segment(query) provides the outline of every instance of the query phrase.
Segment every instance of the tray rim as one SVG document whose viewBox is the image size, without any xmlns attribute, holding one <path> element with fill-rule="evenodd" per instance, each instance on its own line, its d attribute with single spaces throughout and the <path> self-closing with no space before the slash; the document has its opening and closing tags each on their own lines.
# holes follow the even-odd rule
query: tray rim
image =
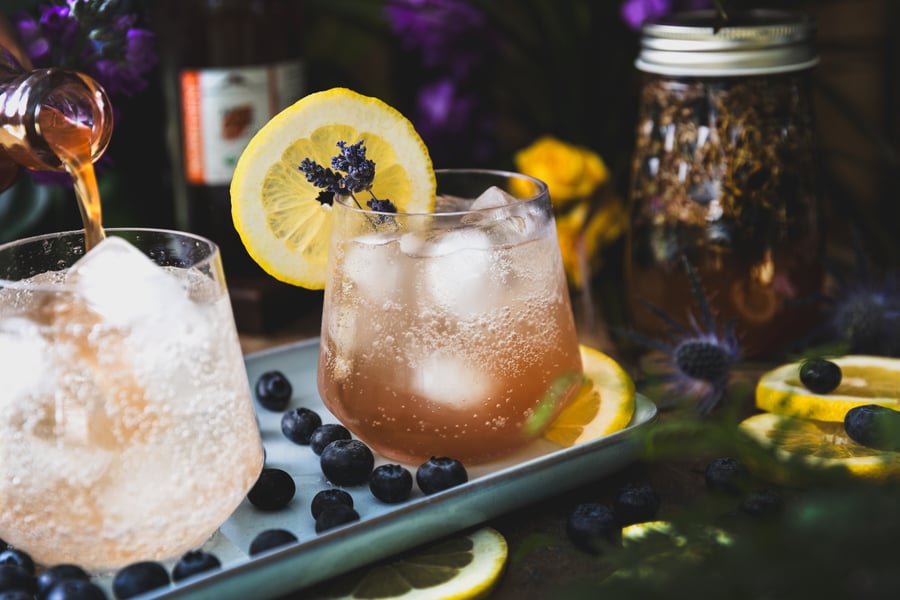
<svg viewBox="0 0 900 600">
<path fill-rule="evenodd" d="M 510 511 L 608 475 L 631 462 L 638 456 L 639 446 L 635 439 L 638 433 L 656 423 L 659 410 L 651 400 L 638 393 L 634 420 L 626 428 L 594 441 L 530 458 L 521 463 L 500 467 L 496 471 L 472 477 L 466 484 L 429 496 L 423 496 L 382 514 L 365 517 L 361 520 L 255 557 L 246 557 L 243 562 L 202 575 L 140 597 L 165 599 L 176 598 L 222 600 L 233 598 L 272 598 L 304 589 L 336 576 L 429 542 L 475 527 Z M 490 491 L 527 487 L 526 481 L 552 469 L 564 481 L 557 487 L 542 486 L 538 494 L 518 494 L 504 504 L 502 510 L 494 510 L 498 504 L 486 501 Z M 244 356 L 245 368 L 271 357 L 310 351 L 319 347 L 319 337 L 313 337 L 260 350 Z M 429 534 L 413 538 L 391 540 L 389 536 L 401 518 L 422 520 L 425 516 L 432 526 Z M 356 540 L 374 536 L 380 544 L 378 552 L 363 552 L 343 560 L 336 566 L 328 554 L 351 548 Z M 607 467 L 593 472 L 587 468 L 598 454 L 614 446 L 622 450 L 617 457 L 606 457 Z M 439 515 L 442 508 L 455 509 L 454 519 Z M 297 578 L 285 578 L 286 571 L 293 568 L 297 573 Z M 469 514 L 460 514 L 460 509 L 466 509 Z"/>
</svg>

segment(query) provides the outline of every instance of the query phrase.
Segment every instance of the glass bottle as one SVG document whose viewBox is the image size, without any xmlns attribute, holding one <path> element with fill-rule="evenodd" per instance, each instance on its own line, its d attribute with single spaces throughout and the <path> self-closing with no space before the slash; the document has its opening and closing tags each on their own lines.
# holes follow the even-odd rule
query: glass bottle
<svg viewBox="0 0 900 600">
<path fill-rule="evenodd" d="M 758 10 L 733 15 L 726 25 L 718 22 L 715 11 L 684 12 L 644 26 L 636 66 L 643 73 L 630 192 L 630 229 L 626 246 L 626 290 L 632 328 L 661 338 L 669 327 L 645 305 L 651 304 L 687 325 L 689 312 L 697 307 L 685 266 L 685 260 L 695 268 L 718 322 L 733 321 L 746 358 L 780 350 L 806 333 L 816 323 L 815 298 L 823 286 L 821 255 L 823 248 L 820 202 L 814 174 L 815 136 L 810 77 L 817 60 L 813 21 L 800 13 Z"/>
<path fill-rule="evenodd" d="M 23 168 L 50 171 L 65 171 L 63 164 L 45 140 L 49 128 L 70 128 L 74 125 L 91 129 L 90 146 L 93 162 L 105 152 L 112 134 L 113 126 L 112 108 L 106 93 L 96 81 L 81 73 L 55 68 L 30 70 L 23 66 L 9 49 L 0 45 L 0 192 L 13 184 Z"/>
<path fill-rule="evenodd" d="M 234 167 L 248 141 L 270 118 L 300 98 L 304 93 L 305 75 L 300 46 L 302 3 L 297 0 L 164 0 L 158 3 L 158 26 L 169 127 L 168 136 L 174 183 L 177 226 L 214 240 L 220 247 L 239 330 L 254 333 L 269 330 L 298 315 L 311 292 L 277 282 L 258 267 L 243 247 L 232 223 L 229 189 Z"/>
</svg>

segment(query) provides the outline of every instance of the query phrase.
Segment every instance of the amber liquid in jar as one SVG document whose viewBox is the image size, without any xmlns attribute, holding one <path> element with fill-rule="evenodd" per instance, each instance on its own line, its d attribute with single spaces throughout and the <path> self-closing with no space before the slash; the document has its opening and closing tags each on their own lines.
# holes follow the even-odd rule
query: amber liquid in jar
<svg viewBox="0 0 900 600">
<path fill-rule="evenodd" d="M 633 329 L 663 337 L 667 326 L 642 304 L 651 303 L 677 320 L 688 323 L 688 313 L 697 306 L 684 265 L 686 259 L 696 269 L 711 306 L 720 322 L 733 319 L 744 355 L 750 357 L 776 351 L 805 334 L 817 321 L 814 299 L 822 287 L 822 230 L 814 177 L 813 130 L 807 72 L 733 78 L 694 78 L 648 77 L 641 94 L 632 172 L 631 205 L 632 228 L 629 234 L 626 265 L 627 291 Z"/>
</svg>

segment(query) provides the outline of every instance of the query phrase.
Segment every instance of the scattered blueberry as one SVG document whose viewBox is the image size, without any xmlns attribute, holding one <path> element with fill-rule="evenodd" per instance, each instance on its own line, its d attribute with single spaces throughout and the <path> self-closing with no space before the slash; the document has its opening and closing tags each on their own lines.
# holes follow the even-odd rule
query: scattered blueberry
<svg viewBox="0 0 900 600">
<path fill-rule="evenodd" d="M 12 564 L 0 564 L 0 592 L 19 590 L 24 590 L 33 594 L 36 587 L 36 582 L 34 576 L 18 565 Z"/>
<path fill-rule="evenodd" d="M 337 488 L 328 488 L 318 492 L 313 498 L 311 502 L 311 512 L 314 519 L 318 519 L 319 515 L 327 508 L 334 505 L 344 505 L 353 509 L 354 503 L 352 497 L 349 493 L 344 490 Z"/>
<path fill-rule="evenodd" d="M 781 511 L 783 503 L 781 495 L 776 491 L 769 489 L 751 491 L 743 500 L 740 508 L 743 512 L 753 516 L 766 516 L 776 514 Z"/>
<path fill-rule="evenodd" d="M 369 477 L 369 488 L 374 497 L 383 502 L 390 503 L 396 503 L 404 501 L 410 497 L 413 481 L 410 471 L 400 465 L 394 464 L 385 464 L 377 467 Z"/>
<path fill-rule="evenodd" d="M 359 514 L 352 508 L 342 504 L 335 504 L 324 509 L 315 520 L 315 529 L 318 534 L 324 531 L 344 524 L 359 520 Z"/>
<path fill-rule="evenodd" d="M 416 482 L 423 493 L 427 495 L 433 494 L 467 482 L 468 476 L 465 467 L 458 460 L 447 457 L 433 457 L 419 466 L 416 472 Z"/>
<path fill-rule="evenodd" d="M 871 404 L 854 407 L 847 412 L 844 419 L 844 427 L 848 436 L 859 444 L 883 450 L 900 450 L 900 412 L 878 405 Z"/>
<path fill-rule="evenodd" d="M 163 565 L 154 561 L 140 561 L 124 567 L 115 574 L 112 584 L 112 588 L 115 598 L 120 599 L 131 598 L 152 590 L 167 586 L 170 582 L 169 574 Z"/>
<path fill-rule="evenodd" d="M 66 580 L 89 580 L 90 576 L 84 569 L 77 565 L 73 564 L 59 564 L 47 568 L 41 572 L 36 581 L 37 591 L 38 597 L 44 597 L 49 590 L 56 584 Z"/>
<path fill-rule="evenodd" d="M 257 508 L 268 511 L 279 510 L 285 507 L 294 497 L 296 490 L 294 481 L 290 474 L 283 470 L 276 468 L 264 468 L 256 482 L 247 495 L 248 500 Z"/>
<path fill-rule="evenodd" d="M 358 440 L 336 440 L 327 445 L 321 454 L 320 461 L 321 469 L 330 482 L 336 485 L 343 486 L 349 486 L 358 485 L 366 482 L 374 466 L 374 456 L 371 450 L 362 442 Z"/>
<path fill-rule="evenodd" d="M 320 415 L 311 409 L 303 407 L 297 407 L 287 412 L 282 416 L 281 425 L 281 429 L 286 438 L 297 444 L 304 445 L 310 444 L 310 439 L 311 435 L 322 423 Z"/>
<path fill-rule="evenodd" d="M 274 370 L 265 372 L 258 378 L 255 387 L 256 396 L 259 403 L 264 407 L 273 411 L 284 411 L 292 397 L 293 391 L 291 383 L 281 371 Z"/>
<path fill-rule="evenodd" d="M 311 448 L 316 455 L 321 455 L 325 447 L 333 441 L 341 439 L 349 441 L 352 437 L 350 432 L 345 426 L 338 424 L 331 423 L 325 424 L 318 427 L 311 433 L 309 443 Z"/>
<path fill-rule="evenodd" d="M 621 528 L 612 509 L 605 505 L 596 503 L 583 503 L 576 506 L 567 519 L 566 530 L 568 536 L 575 546 L 592 554 L 599 554 L 607 545 L 620 543 L 621 537 Z"/>
<path fill-rule="evenodd" d="M 78 579 L 67 579 L 55 583 L 44 596 L 38 596 L 43 600 L 106 600 L 106 594 L 101 588 L 90 580 Z"/>
<path fill-rule="evenodd" d="M 201 550 L 191 550 L 184 554 L 175 565 L 173 568 L 172 575 L 173 580 L 177 582 L 201 573 L 221 568 L 221 563 L 215 555 Z"/>
<path fill-rule="evenodd" d="M 288 545 L 298 541 L 298 538 L 292 533 L 283 529 L 269 529 L 261 532 L 252 540 L 249 549 L 249 554 L 252 556 L 282 546 Z"/>
<path fill-rule="evenodd" d="M 818 394 L 828 394 L 838 387 L 842 378 L 842 372 L 839 366 L 833 362 L 822 358 L 815 358 L 803 362 L 800 368 L 799 376 L 802 384 L 811 391 Z"/>
<path fill-rule="evenodd" d="M 35 575 L 35 563 L 28 553 L 18 549 L 8 548 L 0 552 L 0 564 L 7 564 L 19 566 L 31 575 Z"/>
<path fill-rule="evenodd" d="M 731 457 L 721 457 L 712 460 L 706 467 L 704 474 L 706 485 L 711 491 L 724 492 L 730 494 L 739 494 L 746 490 L 750 477 L 749 471 L 743 463 Z"/>
<path fill-rule="evenodd" d="M 614 500 L 613 507 L 618 522 L 623 527 L 628 525 L 655 520 L 660 506 L 660 497 L 651 486 L 644 484 L 638 485 L 628 484 L 619 491 Z"/>
</svg>

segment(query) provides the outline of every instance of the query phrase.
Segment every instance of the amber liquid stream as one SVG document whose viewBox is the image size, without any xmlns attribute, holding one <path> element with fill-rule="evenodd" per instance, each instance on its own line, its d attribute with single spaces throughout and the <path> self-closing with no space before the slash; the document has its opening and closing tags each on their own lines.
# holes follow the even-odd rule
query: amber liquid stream
<svg viewBox="0 0 900 600">
<path fill-rule="evenodd" d="M 106 237 L 102 225 L 102 215 L 98 185 L 92 159 L 91 142 L 91 129 L 87 126 L 76 123 L 57 110 L 44 107 L 38 116 L 38 122 L 45 140 L 54 151 L 72 177 L 77 200 L 85 231 L 85 251 L 87 252 Z"/>
</svg>

